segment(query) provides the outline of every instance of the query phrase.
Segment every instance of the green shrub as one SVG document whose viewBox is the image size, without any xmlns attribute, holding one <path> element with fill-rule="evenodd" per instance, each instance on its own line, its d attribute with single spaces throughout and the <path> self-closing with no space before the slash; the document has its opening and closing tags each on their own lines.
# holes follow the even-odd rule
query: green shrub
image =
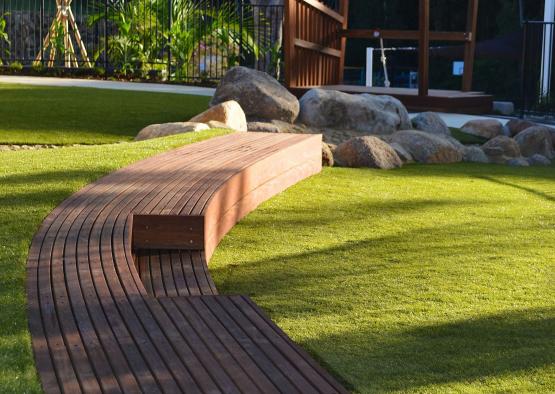
<svg viewBox="0 0 555 394">
<path fill-rule="evenodd" d="M 0 15 L 0 43 L 5 42 L 9 48 L 10 44 L 11 44 L 7 34 L 6 29 L 7 22 L 5 18 L 10 14 L 6 13 L 3 13 L 5 14 Z M 3 54 L 7 57 L 9 57 L 10 51 L 6 48 Z M 1 56 L 2 55 L 0 52 L 0 66 L 4 64 L 3 63 Z"/>
<path fill-rule="evenodd" d="M 16 61 L 13 62 L 9 64 L 9 68 L 10 72 L 14 73 L 18 73 L 22 71 L 23 70 L 23 66 L 20 62 Z"/>
<path fill-rule="evenodd" d="M 41 75 L 43 74 L 45 70 L 43 64 L 40 62 L 35 62 L 31 67 L 31 73 L 35 75 Z"/>
</svg>

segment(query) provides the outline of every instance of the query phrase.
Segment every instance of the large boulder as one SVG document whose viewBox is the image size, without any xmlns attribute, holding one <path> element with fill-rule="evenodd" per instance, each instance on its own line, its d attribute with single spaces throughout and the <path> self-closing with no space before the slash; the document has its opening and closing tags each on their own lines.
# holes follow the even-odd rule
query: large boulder
<svg viewBox="0 0 555 394">
<path fill-rule="evenodd" d="M 294 123 L 294 124 L 279 120 L 269 120 L 267 121 L 252 121 L 247 123 L 248 131 L 254 131 L 276 133 L 283 133 L 306 134 L 322 134 L 323 130 L 321 129 L 316 129 L 308 127 L 300 123 Z"/>
<path fill-rule="evenodd" d="M 514 136 L 528 128 L 536 126 L 536 124 L 530 121 L 518 119 L 512 119 L 505 126 L 508 131 L 509 135 L 509 136 L 514 137 Z"/>
<path fill-rule="evenodd" d="M 414 160 L 411 154 L 403 147 L 400 144 L 396 143 L 390 143 L 389 145 L 393 148 L 403 163 L 412 163 L 415 161 Z"/>
<path fill-rule="evenodd" d="M 489 163 L 490 161 L 488 157 L 484 151 L 478 146 L 466 146 L 463 151 L 463 162 L 480 163 Z"/>
<path fill-rule="evenodd" d="M 322 165 L 324 166 L 333 167 L 334 165 L 334 156 L 332 151 L 330 145 L 324 142 L 322 142 Z"/>
<path fill-rule="evenodd" d="M 150 125 L 142 129 L 135 138 L 136 141 L 148 140 L 149 139 L 191 132 L 196 132 L 211 129 L 207 124 L 195 122 L 172 122 L 174 123 L 156 124 Z"/>
<path fill-rule="evenodd" d="M 535 154 L 527 159 L 528 163 L 532 166 L 548 166 L 552 164 L 552 161 L 544 156 L 539 154 Z"/>
<path fill-rule="evenodd" d="M 530 164 L 527 159 L 526 159 L 522 157 L 518 157 L 520 158 L 515 158 L 511 159 L 506 162 L 507 165 L 513 167 L 528 167 L 531 165 Z"/>
<path fill-rule="evenodd" d="M 279 133 L 282 132 L 280 128 L 276 125 L 270 122 L 248 122 L 247 125 L 249 131 L 254 132 Z"/>
<path fill-rule="evenodd" d="M 299 120 L 307 126 L 325 128 L 355 130 L 362 135 L 375 134 L 391 134 L 398 130 L 410 128 L 410 119 L 406 108 L 395 98 L 387 96 L 377 96 L 365 94 L 355 95 L 332 90 L 312 89 L 305 94 L 300 100 L 300 111 Z"/>
<path fill-rule="evenodd" d="M 239 66 L 231 68 L 220 82 L 212 99 L 210 105 L 214 106 L 226 101 L 233 100 L 237 101 L 243 109 L 246 115 L 249 120 L 280 120 L 292 123 L 297 119 L 299 112 L 299 103 L 296 97 L 293 95 L 275 79 L 266 73 Z"/>
<path fill-rule="evenodd" d="M 211 120 L 213 121 L 208 121 L 207 125 L 212 129 L 232 129 L 228 125 L 222 122 Z"/>
<path fill-rule="evenodd" d="M 425 112 L 419 114 L 414 118 L 412 120 L 412 125 L 414 129 L 435 134 L 447 136 L 452 136 L 449 128 L 445 122 L 437 113 L 431 112 Z"/>
<path fill-rule="evenodd" d="M 517 158 L 521 156 L 521 152 L 519 146 L 514 139 L 506 136 L 498 136 L 485 143 L 482 147 L 482 149 L 488 157 L 492 163 L 502 164 L 513 158 Z"/>
<path fill-rule="evenodd" d="M 388 138 L 389 142 L 398 144 L 408 151 L 412 157 L 416 162 L 432 164 L 438 163 L 453 163 L 462 161 L 463 157 L 463 152 L 458 146 L 452 143 L 449 139 L 436 135 L 416 130 L 403 130 L 395 133 Z"/>
<path fill-rule="evenodd" d="M 192 118 L 190 122 L 208 123 L 211 122 L 219 122 L 231 129 L 238 131 L 248 131 L 247 122 L 245 114 L 242 108 L 237 101 L 230 100 L 225 102 L 218 104 L 199 114 Z"/>
<path fill-rule="evenodd" d="M 356 137 L 337 146 L 334 152 L 334 157 L 335 161 L 338 165 L 350 167 L 364 167 L 384 169 L 391 169 L 401 167 L 403 163 L 393 148 L 379 138 L 371 136 L 366 136 L 362 137 Z"/>
<path fill-rule="evenodd" d="M 469 121 L 462 126 L 461 131 L 465 133 L 481 137 L 488 139 L 491 139 L 504 134 L 504 128 L 502 124 L 498 120 L 492 119 L 478 119 Z"/>
<path fill-rule="evenodd" d="M 539 154 L 551 159 L 555 158 L 555 154 L 553 146 L 552 134 L 549 128 L 541 126 L 537 126 L 528 128 L 515 136 L 515 140 L 519 146 L 523 156 L 529 157 L 535 154 Z"/>
</svg>

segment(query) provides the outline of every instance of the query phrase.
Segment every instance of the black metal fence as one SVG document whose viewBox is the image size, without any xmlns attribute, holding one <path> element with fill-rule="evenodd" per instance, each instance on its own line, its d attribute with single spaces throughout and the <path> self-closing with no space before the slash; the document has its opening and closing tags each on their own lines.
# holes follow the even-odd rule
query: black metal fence
<svg viewBox="0 0 555 394">
<path fill-rule="evenodd" d="M 552 62 L 555 58 L 555 23 L 539 22 L 528 21 L 524 23 L 523 55 L 522 56 L 522 87 L 520 108 L 523 116 L 542 116 L 555 117 L 555 67 Z M 551 53 L 551 58 L 546 58 L 547 53 Z"/>
<path fill-rule="evenodd" d="M 227 69 L 235 65 L 244 65 L 265 71 L 279 78 L 282 60 L 282 40 L 283 6 L 258 5 L 244 0 L 0 0 L 0 58 L 5 66 L 15 68 L 21 65 L 35 71 L 43 69 L 66 69 L 87 71 L 98 74 L 146 78 L 158 80 L 193 82 L 214 81 L 220 79 Z M 3 30 L 1 20 L 5 20 Z"/>
</svg>

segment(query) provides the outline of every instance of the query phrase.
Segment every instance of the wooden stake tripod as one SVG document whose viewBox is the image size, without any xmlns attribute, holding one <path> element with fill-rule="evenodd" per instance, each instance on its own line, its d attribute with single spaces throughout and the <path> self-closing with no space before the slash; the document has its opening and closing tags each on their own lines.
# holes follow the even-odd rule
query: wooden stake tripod
<svg viewBox="0 0 555 394">
<path fill-rule="evenodd" d="M 57 49 L 54 44 L 59 35 L 63 38 L 64 52 L 64 66 L 78 68 L 79 64 L 70 33 L 70 26 L 73 31 L 75 42 L 79 48 L 82 60 L 87 67 L 93 67 L 88 57 L 87 51 L 81 37 L 75 18 L 71 9 L 71 4 L 72 0 L 56 0 L 57 10 L 56 14 L 48 33 L 44 39 L 42 50 L 37 55 L 35 59 L 35 64 L 40 63 L 44 58 L 45 53 L 49 51 L 48 62 L 48 67 L 53 67 L 56 56 Z"/>
</svg>

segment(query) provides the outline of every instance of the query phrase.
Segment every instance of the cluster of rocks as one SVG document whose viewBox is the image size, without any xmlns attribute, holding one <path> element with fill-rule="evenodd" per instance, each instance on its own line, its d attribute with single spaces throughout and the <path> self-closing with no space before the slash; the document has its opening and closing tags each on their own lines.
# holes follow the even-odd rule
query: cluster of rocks
<svg viewBox="0 0 555 394">
<path fill-rule="evenodd" d="M 527 121 L 514 119 L 510 121 L 504 126 L 496 120 L 484 119 L 486 120 L 476 120 L 466 123 L 461 129 L 463 132 L 484 138 L 488 141 L 480 147 L 487 157 L 490 163 L 518 166 L 545 165 L 550 165 L 552 160 L 555 159 L 555 129 L 537 124 Z"/>
<path fill-rule="evenodd" d="M 411 120 L 406 109 L 400 101 L 390 96 L 376 96 L 367 94 L 353 95 L 331 90 L 311 89 L 299 100 L 273 78 L 265 73 L 242 67 L 236 67 L 229 70 L 220 83 L 210 103 L 210 109 L 185 122 L 148 126 L 139 133 L 136 139 L 140 140 L 180 133 L 200 131 L 212 128 L 228 128 L 233 130 L 278 133 L 318 133 L 324 136 L 322 156 L 324 165 L 389 169 L 401 167 L 404 163 L 454 163 L 458 162 L 503 163 L 511 165 L 547 165 L 555 157 L 554 146 L 555 130 L 522 121 L 512 121 L 505 127 L 496 120 L 473 120 L 462 127 L 463 132 L 481 137 L 487 141 L 483 146 L 468 146 L 461 143 L 451 135 L 451 131 L 439 115 L 429 112 L 420 114 Z"/>
<path fill-rule="evenodd" d="M 61 147 L 57 145 L 45 144 L 33 144 L 29 145 L 25 144 L 3 144 L 1 145 L 0 146 L 0 151 L 11 151 L 28 150 L 51 149 L 55 149 Z"/>
</svg>

